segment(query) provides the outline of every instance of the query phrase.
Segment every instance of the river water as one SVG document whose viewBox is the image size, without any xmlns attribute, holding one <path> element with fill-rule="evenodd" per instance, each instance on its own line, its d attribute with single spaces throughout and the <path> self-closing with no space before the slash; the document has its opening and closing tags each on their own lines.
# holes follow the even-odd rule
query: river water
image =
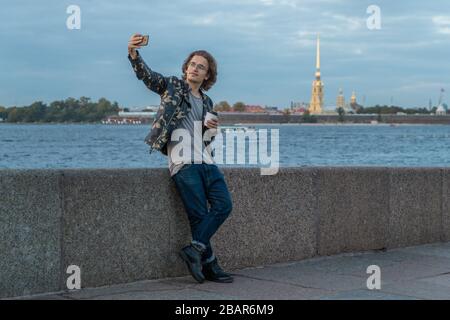
<svg viewBox="0 0 450 320">
<path fill-rule="evenodd" d="M 450 126 L 446 125 L 368 125 L 296 124 L 279 125 L 269 124 L 252 125 L 258 134 L 257 139 L 263 135 L 262 129 L 267 129 L 268 135 L 267 149 L 271 150 L 270 142 L 276 142 L 275 133 L 278 129 L 279 166 L 350 166 L 429 167 L 450 167 Z M 1 123 L 0 128 L 0 168 L 136 168 L 167 167 L 167 158 L 158 152 L 148 154 L 148 147 L 143 141 L 149 129 L 149 125 L 60 124 L 13 124 Z M 243 163 L 238 163 L 234 157 L 234 162 L 223 160 L 218 166 L 265 166 L 259 157 L 257 164 L 250 164 L 248 159 Z"/>
</svg>

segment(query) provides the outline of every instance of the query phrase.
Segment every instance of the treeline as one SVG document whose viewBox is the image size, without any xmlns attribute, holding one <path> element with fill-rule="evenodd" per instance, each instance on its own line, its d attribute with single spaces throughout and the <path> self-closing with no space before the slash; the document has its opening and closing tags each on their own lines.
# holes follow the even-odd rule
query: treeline
<svg viewBox="0 0 450 320">
<path fill-rule="evenodd" d="M 417 113 L 424 114 L 429 114 L 436 111 L 436 107 L 430 110 L 426 108 L 416 108 L 418 109 L 403 108 L 398 106 L 376 105 L 375 106 L 369 107 L 363 107 L 356 112 L 359 114 L 396 114 L 397 112 L 401 112 L 407 114 L 413 114 Z"/>
<path fill-rule="evenodd" d="M 28 123 L 33 122 L 47 123 L 50 122 L 98 122 L 110 115 L 116 115 L 119 111 L 119 106 L 117 102 L 111 102 L 104 98 L 100 98 L 96 103 L 87 97 L 80 97 L 80 99 L 70 98 L 58 101 L 53 101 L 48 105 L 40 101 L 35 102 L 28 106 L 20 107 L 11 107 L 7 108 L 0 106 L 0 118 L 3 118 L 5 122 L 17 123 L 18 122 L 24 122 Z"/>
<path fill-rule="evenodd" d="M 216 104 L 215 103 L 213 110 L 223 112 L 227 112 L 231 111 L 238 112 L 244 112 L 245 110 L 245 103 L 241 102 L 237 102 L 231 106 L 230 105 L 227 101 L 222 101 Z"/>
</svg>

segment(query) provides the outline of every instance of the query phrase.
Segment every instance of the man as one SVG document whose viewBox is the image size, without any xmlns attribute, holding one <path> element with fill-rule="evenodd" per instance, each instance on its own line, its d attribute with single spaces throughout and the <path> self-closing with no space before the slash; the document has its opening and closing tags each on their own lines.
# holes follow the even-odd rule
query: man
<svg viewBox="0 0 450 320">
<path fill-rule="evenodd" d="M 211 247 L 210 239 L 230 214 L 232 210 L 232 200 L 222 173 L 214 162 L 213 155 L 210 151 L 210 144 L 214 139 L 214 135 L 207 141 L 198 142 L 198 135 L 209 137 L 217 132 L 218 120 L 211 120 L 204 125 L 205 114 L 212 111 L 213 105 L 212 100 L 202 91 L 207 91 L 214 85 L 217 75 L 217 65 L 215 59 L 207 52 L 202 50 L 191 53 L 182 65 L 183 79 L 175 77 L 165 77 L 149 68 L 145 63 L 137 50 L 141 48 L 140 44 L 143 38 L 141 34 L 134 34 L 130 39 L 128 45 L 128 57 L 138 79 L 143 81 L 148 88 L 161 96 L 161 105 L 153 122 L 152 128 L 145 141 L 150 147 L 150 153 L 155 149 L 168 156 L 170 174 L 179 192 L 189 219 L 192 237 L 191 243 L 180 251 L 181 258 L 185 261 L 189 271 L 196 281 L 202 283 L 205 279 L 217 282 L 232 282 L 233 278 L 220 267 Z M 177 143 L 175 132 L 180 131 L 189 133 L 184 135 L 182 141 Z M 184 157 L 180 158 L 178 152 L 180 144 Z M 186 153 L 192 157 L 185 157 Z"/>
</svg>

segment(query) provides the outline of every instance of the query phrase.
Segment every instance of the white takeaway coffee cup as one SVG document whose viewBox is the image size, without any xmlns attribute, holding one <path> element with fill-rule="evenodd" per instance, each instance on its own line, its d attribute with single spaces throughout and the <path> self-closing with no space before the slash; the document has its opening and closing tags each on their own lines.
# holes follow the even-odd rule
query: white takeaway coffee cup
<svg viewBox="0 0 450 320">
<path fill-rule="evenodd" d="M 218 120 L 218 113 L 214 111 L 210 111 L 212 112 L 207 112 L 205 116 L 204 125 L 205 126 L 207 126 L 207 121 L 210 120 L 215 119 L 213 120 Z"/>
</svg>

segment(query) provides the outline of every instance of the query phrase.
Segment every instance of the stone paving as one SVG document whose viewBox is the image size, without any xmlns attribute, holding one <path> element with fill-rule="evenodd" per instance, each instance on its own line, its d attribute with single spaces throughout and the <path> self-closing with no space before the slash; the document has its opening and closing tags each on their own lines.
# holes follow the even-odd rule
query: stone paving
<svg viewBox="0 0 450 320">
<path fill-rule="evenodd" d="M 450 299 L 450 242 L 382 251 L 344 254 L 265 266 L 228 271 L 234 275 L 235 281 L 230 284 L 222 284 L 207 281 L 200 285 L 190 276 L 152 280 L 98 288 L 90 288 L 74 291 L 24 297 L 19 299 L 135 299 L 158 300 L 162 299 L 183 300 L 201 300 L 205 299 L 218 300 L 263 299 L 286 300 L 308 299 L 345 300 L 368 299 L 385 300 Z M 369 265 L 376 265 L 380 267 L 381 288 L 372 290 L 367 289 L 367 281 L 371 274 L 366 273 Z"/>
</svg>

